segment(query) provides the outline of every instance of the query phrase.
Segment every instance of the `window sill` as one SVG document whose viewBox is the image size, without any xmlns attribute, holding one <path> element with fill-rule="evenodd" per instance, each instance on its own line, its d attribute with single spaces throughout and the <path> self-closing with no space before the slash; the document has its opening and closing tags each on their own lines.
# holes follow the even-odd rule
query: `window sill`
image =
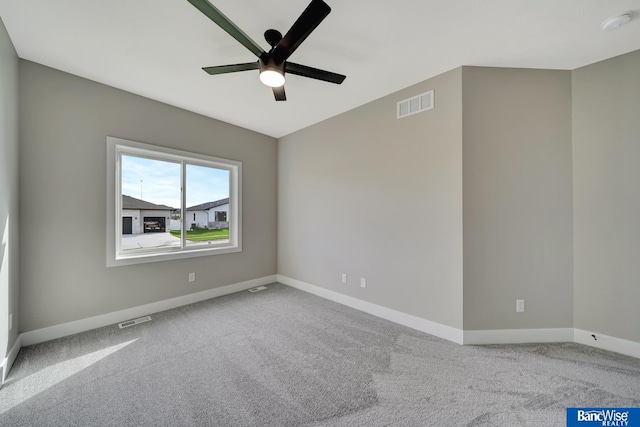
<svg viewBox="0 0 640 427">
<path fill-rule="evenodd" d="M 171 252 L 151 253 L 149 252 L 121 255 L 107 260 L 107 267 L 113 267 L 148 263 L 200 257 L 210 256 L 231 253 L 242 252 L 241 246 L 223 246 L 225 247 L 205 248 L 195 248 L 191 250 L 186 250 Z"/>
</svg>

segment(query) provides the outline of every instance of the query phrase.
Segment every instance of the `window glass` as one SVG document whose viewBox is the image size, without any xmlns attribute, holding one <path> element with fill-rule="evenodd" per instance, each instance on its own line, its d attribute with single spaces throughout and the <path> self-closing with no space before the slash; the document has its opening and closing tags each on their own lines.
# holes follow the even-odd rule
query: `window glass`
<svg viewBox="0 0 640 427">
<path fill-rule="evenodd" d="M 229 203 L 229 171 L 200 165 L 186 164 L 186 190 L 187 212 L 193 213 L 192 220 L 188 225 L 186 233 L 186 243 L 187 247 L 229 243 L 229 224 L 216 221 L 215 210 L 228 209 Z"/>
<path fill-rule="evenodd" d="M 147 250 L 152 251 L 164 249 L 179 249 L 181 244 L 180 235 L 180 222 L 172 219 L 181 212 L 181 163 L 123 154 L 121 158 L 121 194 L 122 198 L 121 213 L 123 224 L 121 239 L 121 253 L 136 252 Z M 177 236 L 169 230 L 177 229 Z"/>
</svg>

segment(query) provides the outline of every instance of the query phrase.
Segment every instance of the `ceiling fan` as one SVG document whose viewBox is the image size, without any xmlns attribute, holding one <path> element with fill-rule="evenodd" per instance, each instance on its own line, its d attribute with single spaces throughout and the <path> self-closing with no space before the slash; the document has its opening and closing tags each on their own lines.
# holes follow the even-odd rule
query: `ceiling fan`
<svg viewBox="0 0 640 427">
<path fill-rule="evenodd" d="M 212 75 L 260 69 L 260 81 L 272 88 L 276 101 L 286 101 L 284 86 L 286 73 L 297 75 L 338 84 L 342 83 L 347 76 L 286 61 L 299 46 L 322 21 L 330 13 L 331 9 L 323 0 L 312 0 L 284 37 L 278 30 L 268 29 L 264 34 L 265 39 L 272 48 L 266 53 L 262 48 L 207 0 L 187 0 L 193 5 L 235 39 L 258 57 L 258 61 L 246 63 L 207 67 L 202 69 Z"/>
</svg>

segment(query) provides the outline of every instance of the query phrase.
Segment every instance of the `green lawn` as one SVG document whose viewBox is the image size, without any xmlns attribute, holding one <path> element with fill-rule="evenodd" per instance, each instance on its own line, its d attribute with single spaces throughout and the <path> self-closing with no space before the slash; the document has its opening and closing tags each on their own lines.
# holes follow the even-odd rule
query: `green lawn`
<svg viewBox="0 0 640 427">
<path fill-rule="evenodd" d="M 194 242 L 201 241 L 222 240 L 229 239 L 229 229 L 211 230 L 197 229 L 199 230 L 187 230 L 186 235 L 186 239 Z M 176 231 L 170 231 L 171 235 L 180 238 L 180 231 L 178 230 Z"/>
</svg>

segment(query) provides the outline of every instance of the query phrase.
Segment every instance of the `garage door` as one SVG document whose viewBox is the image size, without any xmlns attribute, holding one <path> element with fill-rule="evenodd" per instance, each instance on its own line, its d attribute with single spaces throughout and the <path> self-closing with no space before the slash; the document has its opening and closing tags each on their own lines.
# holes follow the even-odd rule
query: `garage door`
<svg viewBox="0 0 640 427">
<path fill-rule="evenodd" d="M 122 233 L 125 234 L 132 234 L 132 217 L 123 217 L 122 220 Z"/>
<path fill-rule="evenodd" d="M 144 220 L 144 233 L 155 232 L 166 232 L 165 223 L 165 217 L 144 217 L 143 222 Z"/>
</svg>

